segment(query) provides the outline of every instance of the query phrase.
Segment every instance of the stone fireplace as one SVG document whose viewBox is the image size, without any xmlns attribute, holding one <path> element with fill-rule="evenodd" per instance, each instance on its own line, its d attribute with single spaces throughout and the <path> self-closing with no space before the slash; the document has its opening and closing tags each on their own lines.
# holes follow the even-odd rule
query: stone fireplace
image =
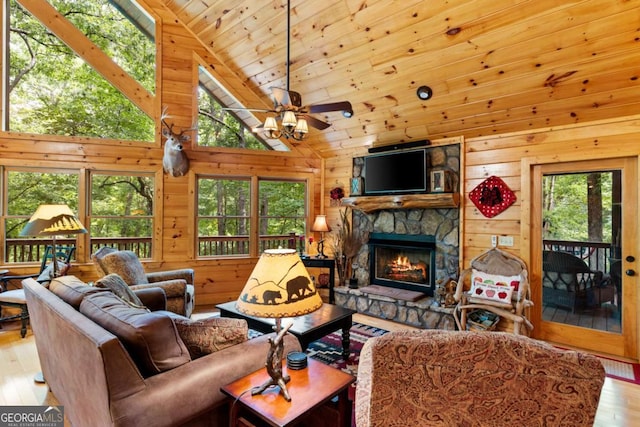
<svg viewBox="0 0 640 427">
<path fill-rule="evenodd" d="M 459 273 L 459 211 L 456 197 L 455 204 L 425 202 L 426 207 L 414 207 L 414 203 L 421 204 L 418 200 L 411 200 L 411 205 L 405 208 L 402 198 L 391 198 L 392 208 L 387 208 L 389 200 L 382 198 L 364 197 L 367 209 L 358 209 L 358 197 L 352 200 L 356 208 L 353 209 L 352 224 L 354 231 L 369 235 L 369 243 L 361 248 L 352 265 L 352 278 L 357 280 L 357 286 L 335 288 L 337 304 L 356 310 L 361 313 L 429 329 L 456 329 L 452 314 L 452 308 L 442 306 L 437 291 L 440 284 L 444 284 L 450 279 L 457 280 Z M 429 154 L 430 170 L 442 169 L 450 171 L 455 180 L 453 184 L 454 192 L 458 191 L 459 161 L 459 145 L 432 147 Z M 371 285 L 405 290 L 419 294 L 417 298 L 406 300 L 370 292 Z M 360 176 L 361 161 L 354 159 L 354 177 Z M 425 199 L 432 200 L 439 194 L 428 194 Z"/>
</svg>

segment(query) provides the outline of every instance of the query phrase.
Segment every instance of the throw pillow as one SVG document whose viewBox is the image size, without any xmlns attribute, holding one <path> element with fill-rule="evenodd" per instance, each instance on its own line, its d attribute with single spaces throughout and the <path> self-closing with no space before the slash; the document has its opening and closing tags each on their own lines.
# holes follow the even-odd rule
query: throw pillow
<svg viewBox="0 0 640 427">
<path fill-rule="evenodd" d="M 146 308 L 140 299 L 118 274 L 108 274 L 108 275 L 96 281 L 95 286 L 97 287 L 110 289 L 114 294 L 123 300 L 132 307 L 146 309 Z"/>
<path fill-rule="evenodd" d="M 185 344 L 193 360 L 203 356 L 246 341 L 248 338 L 248 326 L 246 321 L 242 319 L 211 317 L 200 320 L 193 320 L 186 318 L 182 318 L 174 317 L 173 319 L 179 334 L 182 340 Z"/>
<path fill-rule="evenodd" d="M 102 265 L 105 272 L 118 274 L 128 285 L 147 284 L 148 280 L 143 266 L 135 253 L 131 251 L 117 251 L 106 255 L 102 259 Z"/>
<path fill-rule="evenodd" d="M 505 276 L 487 273 L 474 269 L 472 271 L 472 282 L 471 295 L 472 297 L 507 303 L 510 303 L 512 298 L 516 300 L 520 298 L 519 288 L 522 278 L 520 275 L 510 276 Z"/>
<path fill-rule="evenodd" d="M 93 321 L 120 339 L 144 377 L 148 377 L 177 367 L 187 363 L 191 360 L 188 350 L 182 341 L 172 320 L 170 314 L 162 311 L 150 312 L 130 306 L 111 292 L 97 292 L 85 297 L 80 306 L 80 312 Z"/>
</svg>

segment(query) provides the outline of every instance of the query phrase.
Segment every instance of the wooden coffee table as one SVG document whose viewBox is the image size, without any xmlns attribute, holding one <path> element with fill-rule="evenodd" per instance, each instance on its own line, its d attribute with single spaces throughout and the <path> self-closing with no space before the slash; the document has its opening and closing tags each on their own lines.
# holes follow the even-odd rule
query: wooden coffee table
<svg viewBox="0 0 640 427">
<path fill-rule="evenodd" d="M 221 388 L 222 392 L 235 401 L 230 406 L 230 426 L 235 427 L 239 426 L 256 425 L 256 420 L 273 427 L 282 427 L 295 425 L 307 416 L 312 415 L 314 410 L 322 411 L 325 405 L 331 405 L 333 398 L 337 396 L 337 417 L 332 416 L 318 424 L 323 426 L 336 425 L 342 427 L 350 427 L 351 421 L 352 404 L 348 398 L 348 388 L 355 381 L 355 377 L 351 375 L 308 357 L 308 367 L 301 370 L 289 370 L 284 362 L 283 373 L 288 374 L 291 379 L 286 386 L 292 398 L 290 402 L 286 401 L 280 392 L 279 387 L 271 387 L 261 394 L 253 396 L 249 391 L 253 388 L 262 384 L 269 378 L 265 368 L 259 370 Z M 244 419 L 252 421 L 244 423 Z"/>
<path fill-rule="evenodd" d="M 342 338 L 343 356 L 345 360 L 349 357 L 350 339 L 350 329 L 352 326 L 352 316 L 356 311 L 347 308 L 325 303 L 321 308 L 307 315 L 290 318 L 283 318 L 282 324 L 286 326 L 289 322 L 293 322 L 293 326 L 289 329 L 289 333 L 297 337 L 303 350 L 306 350 L 309 344 L 339 329 L 342 329 Z M 237 310 L 235 301 L 217 305 L 222 317 L 228 317 L 244 319 L 247 321 L 249 328 L 265 333 L 273 332 L 273 328 L 275 324 L 275 319 L 260 318 L 249 316 Z"/>
</svg>

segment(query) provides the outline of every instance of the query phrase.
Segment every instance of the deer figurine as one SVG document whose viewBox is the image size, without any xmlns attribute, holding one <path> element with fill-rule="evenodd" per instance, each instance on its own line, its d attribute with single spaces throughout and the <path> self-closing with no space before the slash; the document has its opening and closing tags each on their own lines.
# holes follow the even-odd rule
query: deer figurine
<svg viewBox="0 0 640 427">
<path fill-rule="evenodd" d="M 165 139 L 163 159 L 163 167 L 164 171 L 174 177 L 184 176 L 189 171 L 189 160 L 184 151 L 183 143 L 190 141 L 190 136 L 184 133 L 195 128 L 185 129 L 178 133 L 173 130 L 173 124 L 169 125 L 165 119 L 168 117 L 165 109 L 161 115 L 162 131 L 162 135 Z"/>
</svg>

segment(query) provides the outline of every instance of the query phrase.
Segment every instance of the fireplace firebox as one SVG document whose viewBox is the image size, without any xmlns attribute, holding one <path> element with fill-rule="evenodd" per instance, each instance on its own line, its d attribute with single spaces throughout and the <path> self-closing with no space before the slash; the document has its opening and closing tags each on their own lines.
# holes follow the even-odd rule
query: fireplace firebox
<svg viewBox="0 0 640 427">
<path fill-rule="evenodd" d="M 372 233 L 369 238 L 370 270 L 370 280 L 371 284 L 421 292 L 433 297 L 435 286 L 435 237 L 426 235 L 410 235 L 390 233 Z"/>
</svg>

